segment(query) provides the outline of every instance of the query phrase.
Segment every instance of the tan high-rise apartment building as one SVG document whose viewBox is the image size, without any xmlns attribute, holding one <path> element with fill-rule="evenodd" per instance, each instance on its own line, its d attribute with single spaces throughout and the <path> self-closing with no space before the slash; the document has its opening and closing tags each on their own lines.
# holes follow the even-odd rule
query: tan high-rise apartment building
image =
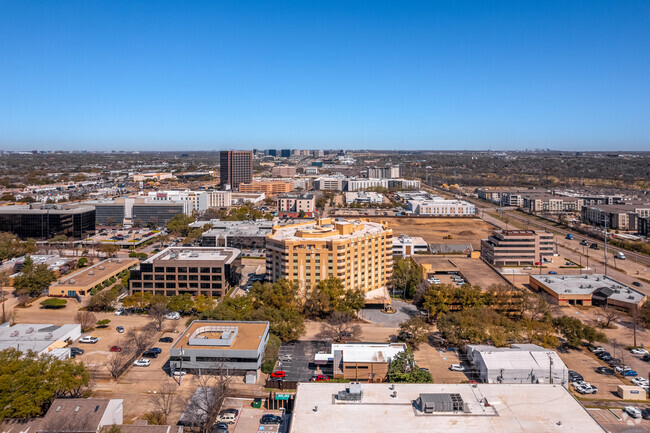
<svg viewBox="0 0 650 433">
<path fill-rule="evenodd" d="M 359 220 L 334 220 L 330 218 L 323 218 L 313 222 L 283 226 L 275 226 L 272 233 L 267 236 L 267 277 L 274 282 L 282 278 L 299 282 L 302 293 L 315 287 L 320 281 L 333 277 L 340 279 L 346 289 L 359 289 L 366 293 L 378 290 L 385 290 L 393 271 L 392 238 L 392 231 L 386 224 Z"/>
<path fill-rule="evenodd" d="M 220 180 L 222 188 L 227 184 L 233 189 L 237 189 L 240 183 L 249 183 L 252 181 L 253 173 L 253 151 L 220 151 Z"/>
</svg>

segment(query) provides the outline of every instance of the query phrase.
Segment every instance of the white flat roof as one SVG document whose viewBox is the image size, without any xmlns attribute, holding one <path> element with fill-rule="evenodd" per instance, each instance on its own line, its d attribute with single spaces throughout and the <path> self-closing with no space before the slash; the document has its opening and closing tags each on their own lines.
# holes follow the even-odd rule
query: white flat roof
<svg viewBox="0 0 650 433">
<path fill-rule="evenodd" d="M 554 292 L 560 295 L 565 294 L 578 294 L 587 295 L 601 288 L 609 288 L 615 292 L 608 298 L 618 301 L 637 304 L 645 299 L 646 295 L 620 282 L 602 274 L 580 275 L 535 275 L 531 274 L 530 277 L 547 287 Z"/>
<path fill-rule="evenodd" d="M 378 234 L 386 230 L 383 225 L 379 223 L 357 220 L 347 220 L 343 221 L 335 221 L 336 224 L 343 225 L 361 225 L 363 228 L 347 235 L 341 235 L 335 228 L 335 224 L 327 224 L 319 225 L 315 222 L 310 224 L 298 225 L 278 228 L 274 233 L 270 235 L 270 238 L 276 240 L 303 240 L 326 241 L 331 241 L 341 239 L 363 238 L 367 235 L 371 235 Z M 322 237 L 310 237 L 308 233 L 303 236 L 297 236 L 297 232 L 308 232 L 311 230 L 318 232 L 329 232 L 328 236 Z"/>
<path fill-rule="evenodd" d="M 396 384 L 393 391 L 390 383 L 374 384 L 362 384 L 363 395 L 360 402 L 340 402 L 332 396 L 345 389 L 348 384 L 340 383 L 299 383 L 290 433 L 320 433 L 324 431 L 342 433 L 375 432 L 394 432 L 496 433 L 592 433 L 605 431 L 567 390 L 560 385 L 540 384 L 479 384 L 475 386 L 468 384 Z M 423 393 L 459 393 L 469 409 L 469 413 L 443 413 L 425 414 L 419 411 L 413 403 Z M 490 406 L 485 406 L 484 401 L 488 402 Z"/>
</svg>

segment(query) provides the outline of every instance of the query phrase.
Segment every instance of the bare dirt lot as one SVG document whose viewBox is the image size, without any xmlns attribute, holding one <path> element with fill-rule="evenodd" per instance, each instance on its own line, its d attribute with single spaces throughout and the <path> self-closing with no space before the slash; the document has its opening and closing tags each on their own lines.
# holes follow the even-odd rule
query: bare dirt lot
<svg viewBox="0 0 650 433">
<path fill-rule="evenodd" d="M 445 244 L 466 244 L 471 243 L 472 247 L 476 250 L 480 249 L 480 240 L 487 238 L 494 228 L 493 226 L 478 218 L 426 218 L 384 217 L 366 217 L 372 221 L 379 221 L 383 220 L 388 221 L 389 225 L 393 230 L 395 236 L 402 234 L 407 234 L 413 236 L 419 236 L 425 239 L 428 243 Z M 453 239 L 443 239 L 449 234 L 453 235 Z"/>
</svg>

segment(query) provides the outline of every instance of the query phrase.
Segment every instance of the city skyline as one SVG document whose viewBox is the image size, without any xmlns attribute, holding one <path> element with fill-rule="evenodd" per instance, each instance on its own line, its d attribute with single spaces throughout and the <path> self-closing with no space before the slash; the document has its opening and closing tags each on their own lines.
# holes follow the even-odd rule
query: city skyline
<svg viewBox="0 0 650 433">
<path fill-rule="evenodd" d="M 650 45 L 649 4 L 641 1 L 572 3 L 470 2 L 465 3 L 361 1 L 319 3 L 279 2 L 109 3 L 65 3 L 3 2 L 0 17 L 0 52 L 4 65 L 0 70 L 0 150 L 215 150 L 265 148 L 304 148 L 402 150 L 502 150 L 541 149 L 594 151 L 640 151 L 650 148 L 650 82 L 647 78 L 650 61 L 644 54 Z"/>
</svg>

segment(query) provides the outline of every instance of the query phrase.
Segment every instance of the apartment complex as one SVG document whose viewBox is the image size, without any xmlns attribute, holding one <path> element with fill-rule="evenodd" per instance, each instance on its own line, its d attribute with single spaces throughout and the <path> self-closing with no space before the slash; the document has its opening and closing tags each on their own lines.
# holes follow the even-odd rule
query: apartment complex
<svg viewBox="0 0 650 433">
<path fill-rule="evenodd" d="M 375 188 L 382 188 L 391 189 L 395 188 L 404 189 L 419 189 L 421 184 L 420 180 L 394 179 L 375 179 L 377 178 L 363 179 L 349 178 L 347 181 L 347 191 L 357 191 Z"/>
<path fill-rule="evenodd" d="M 250 322 L 206 321 L 198 320 L 192 322 L 170 349 L 170 371 L 180 370 L 194 372 L 199 374 L 203 373 L 217 372 L 221 369 L 238 372 L 255 371 L 260 368 L 269 337 L 269 322 Z"/>
<path fill-rule="evenodd" d="M 253 151 L 220 151 L 220 179 L 222 189 L 227 185 L 236 190 L 241 183 L 251 183 L 253 175 Z"/>
<path fill-rule="evenodd" d="M 188 190 L 180 191 L 171 190 L 169 191 L 159 191 L 149 192 L 147 196 L 151 202 L 172 202 L 185 201 L 189 203 L 191 210 L 204 211 L 211 207 L 223 208 L 227 208 L 231 206 L 232 202 L 232 191 L 209 190 L 203 191 L 192 191 Z"/>
<path fill-rule="evenodd" d="M 347 186 L 347 180 L 342 177 L 336 177 L 333 176 L 329 177 L 320 177 L 314 180 L 314 190 L 339 191 L 343 191 Z"/>
<path fill-rule="evenodd" d="M 551 233 L 543 231 L 523 230 L 498 230 L 493 232 L 489 238 L 481 240 L 481 256 L 489 263 L 496 266 L 511 266 L 532 265 L 543 260 L 545 258 L 553 256 L 556 252 L 556 248 L 554 237 Z"/>
<path fill-rule="evenodd" d="M 296 167 L 294 166 L 276 166 L 272 168 L 271 174 L 272 176 L 283 177 L 292 177 L 296 176 Z"/>
<path fill-rule="evenodd" d="M 267 236 L 267 277 L 273 282 L 282 278 L 300 282 L 301 291 L 311 290 L 321 281 L 332 277 L 340 279 L 346 289 L 359 289 L 366 293 L 377 290 L 384 290 L 392 274 L 393 264 L 392 247 L 392 229 L 388 228 L 386 223 L 378 223 L 365 221 L 324 218 L 313 222 L 284 226 L 274 226 L 272 234 Z"/>
<path fill-rule="evenodd" d="M 315 198 L 313 194 L 286 194 L 278 197 L 278 216 L 294 218 L 299 217 L 313 217 L 315 210 Z"/>
<path fill-rule="evenodd" d="M 332 344 L 330 353 L 317 353 L 314 357 L 314 363 L 321 368 L 325 367 L 332 370 L 334 379 L 342 378 L 351 381 L 368 382 L 382 382 L 386 379 L 389 364 L 396 355 L 406 350 L 406 343 L 348 343 L 346 344 Z"/>
<path fill-rule="evenodd" d="M 84 204 L 47 204 L 34 203 L 27 205 L 13 205 L 0 207 L 0 232 L 10 232 L 21 238 L 48 239 L 58 235 L 82 239 L 94 234 L 96 214 L 94 207 Z"/>
<path fill-rule="evenodd" d="M 576 197 L 559 196 L 546 193 L 536 193 L 534 194 L 528 194 L 523 196 L 523 205 L 517 205 L 532 213 L 544 213 L 557 214 L 571 212 L 580 212 L 583 205 L 583 200 Z"/>
<path fill-rule="evenodd" d="M 617 205 L 583 206 L 581 214 L 581 219 L 583 223 L 599 226 L 604 226 L 606 222 L 608 228 L 615 230 L 632 231 L 637 231 L 639 227 L 639 218 L 646 218 L 650 217 L 650 204 L 619 204 Z"/>
<path fill-rule="evenodd" d="M 274 180 L 258 181 L 256 180 L 249 183 L 241 183 L 239 186 L 239 192 L 246 193 L 263 192 L 266 196 L 270 196 L 292 192 L 294 189 L 294 181 L 278 180 Z"/>
<path fill-rule="evenodd" d="M 431 200 L 409 200 L 407 209 L 413 213 L 413 214 L 421 216 L 439 216 L 444 217 L 471 216 L 475 216 L 475 205 L 466 201 L 460 200 L 447 200 L 440 197 Z"/>
<path fill-rule="evenodd" d="M 399 166 L 387 165 L 383 167 L 368 167 L 366 171 L 367 175 L 367 178 L 400 178 L 400 170 Z"/>
<path fill-rule="evenodd" d="M 207 296 L 220 297 L 227 293 L 230 288 L 238 283 L 241 275 L 241 253 L 239 249 L 231 248 L 210 248 L 196 247 L 192 248 L 178 247 L 170 247 L 147 259 L 131 271 L 130 280 L 130 293 L 139 292 L 147 292 L 157 295 L 171 296 L 188 293 L 194 296 L 202 294 Z"/>
</svg>

